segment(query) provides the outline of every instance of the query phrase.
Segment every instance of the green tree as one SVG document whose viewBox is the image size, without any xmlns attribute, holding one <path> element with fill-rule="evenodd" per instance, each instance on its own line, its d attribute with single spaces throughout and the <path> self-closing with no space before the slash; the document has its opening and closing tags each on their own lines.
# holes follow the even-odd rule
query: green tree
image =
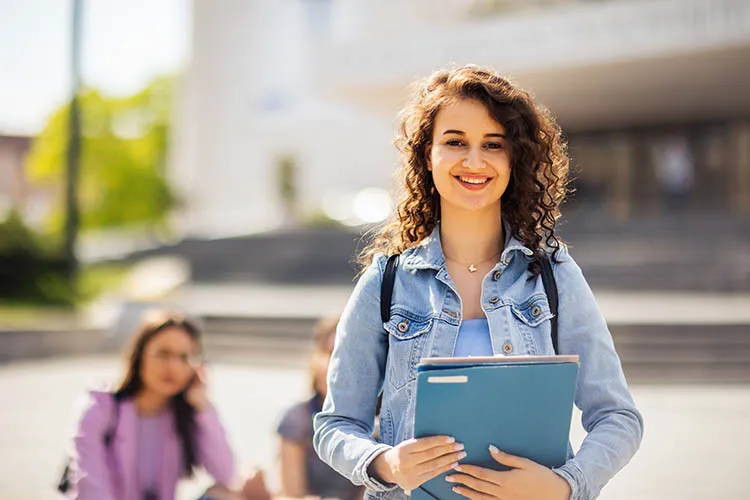
<svg viewBox="0 0 750 500">
<path fill-rule="evenodd" d="M 165 178 L 165 167 L 173 86 L 173 78 L 159 78 L 135 95 L 117 98 L 108 97 L 95 90 L 86 90 L 79 98 L 82 114 L 82 144 L 79 193 L 82 229 L 120 228 L 130 226 L 146 226 L 164 228 L 169 210 L 175 205 L 175 198 Z M 35 140 L 26 161 L 26 167 L 32 182 L 54 187 L 60 196 L 49 218 L 50 229 L 58 233 L 63 223 L 63 188 L 68 121 L 70 105 L 66 104 L 52 114 L 44 129 Z"/>
</svg>

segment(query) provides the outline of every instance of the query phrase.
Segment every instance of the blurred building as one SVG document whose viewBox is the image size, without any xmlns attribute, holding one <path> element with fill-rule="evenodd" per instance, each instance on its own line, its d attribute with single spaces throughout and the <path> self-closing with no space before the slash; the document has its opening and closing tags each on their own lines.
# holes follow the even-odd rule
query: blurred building
<svg viewBox="0 0 750 500">
<path fill-rule="evenodd" d="M 4 220 L 6 214 L 11 208 L 22 209 L 29 195 L 31 189 L 24 173 L 23 163 L 31 144 L 31 138 L 26 136 L 12 135 L 0 135 L 0 221 Z"/>
<path fill-rule="evenodd" d="M 391 144 L 396 113 L 403 104 L 409 82 L 449 63 L 490 65 L 530 90 L 555 113 L 568 137 L 577 168 L 577 194 L 571 207 L 591 208 L 616 219 L 690 211 L 750 214 L 750 2 L 743 0 L 440 0 L 226 0 L 219 2 L 194 0 L 193 60 L 185 79 L 177 125 L 171 173 L 189 204 L 183 219 L 187 232 L 221 234 L 245 232 L 282 223 L 285 216 L 322 210 L 339 218 L 376 219 L 382 210 L 367 211 L 366 188 L 389 188 L 396 154 Z"/>
<path fill-rule="evenodd" d="M 24 174 L 23 165 L 24 159 L 30 148 L 31 137 L 12 135 L 0 135 L 0 199 L 3 206 L 10 205 L 20 204 L 24 197 L 27 187 Z"/>
<path fill-rule="evenodd" d="M 45 216 L 54 198 L 54 190 L 49 186 L 31 183 L 24 165 L 32 144 L 32 137 L 21 135 L 0 134 L 0 222 L 5 219 L 10 210 L 18 210 L 25 222 L 33 226 L 39 226 L 44 222 Z"/>
</svg>

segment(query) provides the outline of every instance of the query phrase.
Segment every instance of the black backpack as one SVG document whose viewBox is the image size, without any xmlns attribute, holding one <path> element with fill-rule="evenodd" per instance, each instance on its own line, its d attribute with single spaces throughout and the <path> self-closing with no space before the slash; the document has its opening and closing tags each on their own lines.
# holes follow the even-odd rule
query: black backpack
<svg viewBox="0 0 750 500">
<path fill-rule="evenodd" d="M 558 292 L 551 265 L 548 255 L 544 258 L 539 260 L 542 270 L 541 274 L 543 282 L 544 289 L 547 296 L 552 315 L 551 322 L 551 335 L 554 352 L 559 354 L 558 343 Z M 399 254 L 395 254 L 390 256 L 387 260 L 382 282 L 381 291 L 381 318 L 383 323 L 390 321 L 390 309 L 395 279 L 396 271 L 398 266 Z"/>
</svg>

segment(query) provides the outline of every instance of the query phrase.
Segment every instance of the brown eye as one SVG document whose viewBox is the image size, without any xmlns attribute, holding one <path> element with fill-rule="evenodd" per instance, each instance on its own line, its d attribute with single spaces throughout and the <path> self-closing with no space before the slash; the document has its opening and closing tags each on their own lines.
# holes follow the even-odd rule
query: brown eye
<svg viewBox="0 0 750 500">
<path fill-rule="evenodd" d="M 154 351 L 153 357 L 158 360 L 163 361 L 167 360 L 171 358 L 171 352 L 166 350 L 159 350 L 155 352 Z"/>
</svg>

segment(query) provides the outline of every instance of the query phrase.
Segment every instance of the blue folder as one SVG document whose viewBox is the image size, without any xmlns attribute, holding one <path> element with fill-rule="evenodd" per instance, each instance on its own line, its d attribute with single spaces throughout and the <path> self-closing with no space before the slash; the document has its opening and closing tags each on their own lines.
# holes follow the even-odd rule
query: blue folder
<svg viewBox="0 0 750 500">
<path fill-rule="evenodd" d="M 414 437 L 441 435 L 452 436 L 465 445 L 467 457 L 460 462 L 500 470 L 508 470 L 493 459 L 488 450 L 490 443 L 508 453 L 527 458 L 551 468 L 563 465 L 567 457 L 567 451 L 578 368 L 578 356 L 512 356 L 506 357 L 456 358 L 427 358 L 418 366 Z M 452 491 L 453 485 L 444 480 L 449 472 L 431 480 L 412 492 L 413 500 L 456 500 L 464 498 Z"/>
</svg>

